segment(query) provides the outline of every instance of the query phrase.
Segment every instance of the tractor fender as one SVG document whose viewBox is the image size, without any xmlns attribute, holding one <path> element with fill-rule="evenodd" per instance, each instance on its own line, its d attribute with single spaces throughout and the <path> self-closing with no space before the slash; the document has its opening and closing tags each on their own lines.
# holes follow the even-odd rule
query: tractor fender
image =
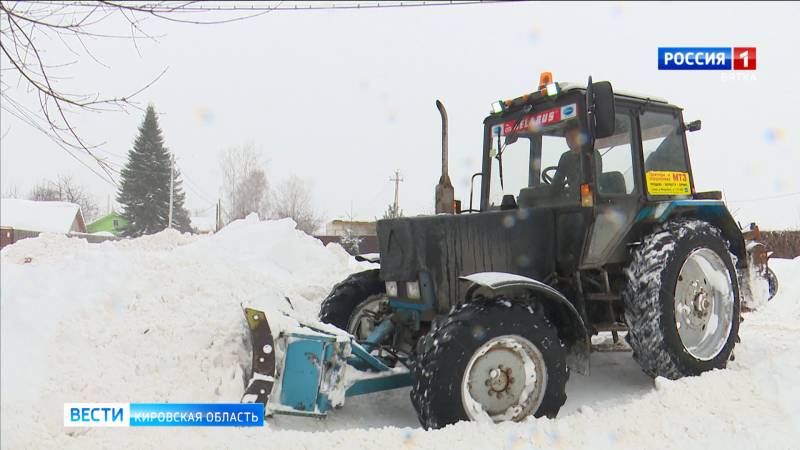
<svg viewBox="0 0 800 450">
<path fill-rule="evenodd" d="M 495 294 L 505 291 L 516 291 L 523 290 L 536 294 L 535 298 L 544 306 L 557 326 L 560 337 L 565 340 L 569 350 L 567 362 L 571 369 L 585 375 L 589 375 L 589 356 L 591 349 L 591 342 L 588 330 L 580 314 L 575 307 L 564 295 L 554 288 L 540 281 L 520 275 L 500 272 L 482 272 L 460 277 L 461 280 L 472 283 L 466 291 L 464 302 L 470 302 L 481 290 L 487 290 Z"/>
<path fill-rule="evenodd" d="M 705 221 L 718 228 L 730 244 L 730 250 L 737 258 L 737 268 L 742 269 L 748 266 L 747 252 L 742 232 L 723 201 L 719 200 L 674 200 L 657 203 L 645 206 L 638 214 L 635 220 L 638 223 L 663 223 L 667 221 L 682 218 L 691 218 Z"/>
</svg>

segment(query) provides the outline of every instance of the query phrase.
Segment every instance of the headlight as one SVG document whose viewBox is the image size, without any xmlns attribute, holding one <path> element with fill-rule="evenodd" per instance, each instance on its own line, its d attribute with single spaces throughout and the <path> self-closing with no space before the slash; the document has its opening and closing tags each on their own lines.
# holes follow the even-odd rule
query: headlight
<svg viewBox="0 0 800 450">
<path fill-rule="evenodd" d="M 408 298 L 413 299 L 420 299 L 420 294 L 419 283 L 416 281 L 410 281 L 406 283 L 406 290 Z"/>
<path fill-rule="evenodd" d="M 504 106 L 503 101 L 499 100 L 491 104 L 491 110 L 492 114 L 498 114 L 504 111 Z"/>
<path fill-rule="evenodd" d="M 558 94 L 558 87 L 556 83 L 548 83 L 546 87 L 546 91 L 548 96 L 554 96 Z"/>
<path fill-rule="evenodd" d="M 386 292 L 388 297 L 397 297 L 398 293 L 398 291 L 397 282 L 393 281 L 387 281 L 385 284 L 386 288 Z"/>
</svg>

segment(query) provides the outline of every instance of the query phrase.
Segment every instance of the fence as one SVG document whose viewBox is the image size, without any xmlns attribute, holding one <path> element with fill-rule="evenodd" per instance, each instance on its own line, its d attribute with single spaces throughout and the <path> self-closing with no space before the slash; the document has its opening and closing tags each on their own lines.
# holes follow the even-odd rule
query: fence
<svg viewBox="0 0 800 450">
<path fill-rule="evenodd" d="M 762 242 L 764 242 L 768 250 L 774 252 L 773 257 L 783 258 L 787 258 L 791 259 L 800 256 L 800 230 L 785 230 L 781 231 L 761 231 Z"/>
<path fill-rule="evenodd" d="M 2 228 L 2 239 L 0 242 L 0 248 L 4 247 L 24 239 L 38 237 L 42 232 L 9 228 Z M 125 238 L 114 236 L 106 236 L 75 232 L 65 233 L 66 236 L 71 237 L 81 238 L 86 240 L 90 243 L 98 243 L 111 240 L 120 240 Z"/>
</svg>

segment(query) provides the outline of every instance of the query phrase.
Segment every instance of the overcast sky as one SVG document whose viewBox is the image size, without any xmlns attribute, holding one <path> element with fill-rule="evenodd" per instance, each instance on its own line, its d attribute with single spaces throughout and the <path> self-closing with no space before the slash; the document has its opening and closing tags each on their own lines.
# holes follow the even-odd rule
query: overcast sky
<svg viewBox="0 0 800 450">
<path fill-rule="evenodd" d="M 102 65 L 85 55 L 59 73 L 72 77 L 58 82 L 64 90 L 118 96 L 137 90 L 167 68 L 166 74 L 137 99 L 155 104 L 166 141 L 184 175 L 188 207 L 213 216 L 213 204 L 220 195 L 219 151 L 250 142 L 263 152 L 271 185 L 294 173 L 312 182 L 315 203 L 328 219 L 354 214 L 360 220 L 382 215 L 393 198 L 392 172 L 401 171 L 400 204 L 407 215 L 433 212 L 434 187 L 440 172 L 440 123 L 434 100 L 442 99 L 450 115 L 450 167 L 457 198 L 468 199 L 468 177 L 480 169 L 482 122 L 494 100 L 514 97 L 536 89 L 540 71 L 552 71 L 557 81 L 610 80 L 615 88 L 661 96 L 683 107 L 686 120 L 703 119 L 703 130 L 688 136 L 697 189 L 723 189 L 732 211 L 741 222 L 757 221 L 765 229 L 800 228 L 800 159 L 798 31 L 799 3 L 646 3 L 526 3 L 331 11 L 277 11 L 255 18 L 223 25 L 192 25 L 149 19 L 142 27 L 158 41 L 137 40 L 109 39 L 93 39 L 86 44 Z M 116 191 L 46 138 L 4 111 L 0 115 L 0 182 L 4 193 L 13 186 L 26 193 L 38 180 L 68 173 L 90 188 L 103 208 Z M 757 46 L 756 72 L 657 71 L 658 46 Z M 131 108 L 127 113 L 79 113 L 73 119 L 89 142 L 105 142 L 101 154 L 122 165 L 144 114 Z M 40 40 L 50 62 L 71 61 L 76 58 L 57 40 Z M 10 94 L 33 105 L 34 98 L 19 89 Z M 107 22 L 107 29 L 124 25 L 120 22 Z"/>
</svg>

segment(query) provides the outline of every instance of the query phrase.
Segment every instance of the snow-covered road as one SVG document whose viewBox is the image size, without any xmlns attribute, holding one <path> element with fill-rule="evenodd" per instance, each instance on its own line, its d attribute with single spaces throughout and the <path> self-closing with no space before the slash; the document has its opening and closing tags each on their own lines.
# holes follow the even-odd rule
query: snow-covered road
<svg viewBox="0 0 800 450">
<path fill-rule="evenodd" d="M 133 241 L 93 244 L 53 235 L 22 241 L 2 251 L 0 276 L 1 388 L 0 442 L 3 448 L 342 448 L 507 448 L 511 449 L 544 448 L 798 448 L 800 441 L 800 259 L 772 261 L 782 287 L 778 296 L 763 309 L 746 315 L 740 331 L 742 340 L 728 369 L 677 381 L 649 380 L 627 353 L 593 354 L 591 377 L 573 375 L 568 385 L 568 399 L 558 418 L 496 425 L 461 423 L 431 433 L 420 429 L 406 389 L 353 398 L 324 420 L 277 416 L 262 429 L 65 429 L 62 424 L 63 402 L 237 402 L 243 390 L 240 362 L 247 357 L 240 306 L 244 303 L 284 309 L 289 296 L 298 316 L 314 317 L 320 300 L 335 282 L 367 265 L 353 262 L 338 246 L 323 247 L 318 241 L 294 230 L 291 221 L 262 222 L 252 219 L 235 223 L 212 237 L 190 237 L 167 232 Z"/>
</svg>

